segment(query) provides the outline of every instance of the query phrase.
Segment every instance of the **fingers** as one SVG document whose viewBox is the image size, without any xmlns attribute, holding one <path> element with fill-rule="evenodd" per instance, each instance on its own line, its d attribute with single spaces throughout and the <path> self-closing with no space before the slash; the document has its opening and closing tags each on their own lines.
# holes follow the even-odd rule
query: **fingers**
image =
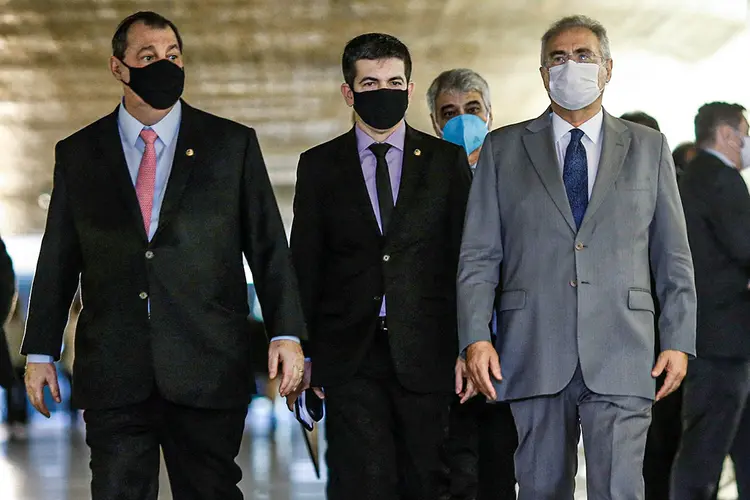
<svg viewBox="0 0 750 500">
<path fill-rule="evenodd" d="M 52 395 L 56 403 L 61 403 L 61 399 L 59 386 L 56 372 L 48 377 L 48 384 Z"/>
<path fill-rule="evenodd" d="M 325 394 L 323 388 L 320 388 L 317 387 L 313 388 L 314 393 L 321 399 L 325 399 Z"/>
<path fill-rule="evenodd" d="M 677 374 L 673 372 L 668 372 L 665 381 L 656 397 L 657 402 L 670 394 L 676 390 L 680 383 L 679 378 Z"/>
<path fill-rule="evenodd" d="M 465 403 L 472 398 L 478 394 L 477 390 L 471 378 L 467 379 L 466 387 L 465 391 L 461 395 L 460 405 Z"/>
<path fill-rule="evenodd" d="M 268 368 L 269 378 L 273 380 L 277 376 L 279 360 L 280 356 L 277 347 L 272 343 L 269 348 L 268 355 Z"/>
<path fill-rule="evenodd" d="M 464 368 L 463 363 L 460 359 L 456 364 L 454 372 L 455 372 L 455 394 L 460 395 L 463 389 L 464 383 Z"/>
<path fill-rule="evenodd" d="M 296 388 L 294 381 L 296 376 L 294 364 L 289 362 L 284 362 L 282 359 L 281 369 L 282 375 L 280 387 L 280 396 L 287 396 L 292 390 Z"/>
<path fill-rule="evenodd" d="M 499 358 L 496 353 L 492 353 L 490 357 L 490 369 L 493 376 L 497 381 L 501 381 L 502 377 L 500 365 Z"/>
<path fill-rule="evenodd" d="M 294 406 L 296 401 L 299 397 L 301 393 L 302 392 L 295 392 L 291 394 L 286 398 L 286 400 L 287 406 L 290 412 L 294 412 Z"/>
<path fill-rule="evenodd" d="M 668 361 L 668 357 L 663 353 L 659 355 L 659 356 L 652 372 L 652 377 L 657 377 L 661 375 L 665 369 L 667 365 Z"/>
</svg>

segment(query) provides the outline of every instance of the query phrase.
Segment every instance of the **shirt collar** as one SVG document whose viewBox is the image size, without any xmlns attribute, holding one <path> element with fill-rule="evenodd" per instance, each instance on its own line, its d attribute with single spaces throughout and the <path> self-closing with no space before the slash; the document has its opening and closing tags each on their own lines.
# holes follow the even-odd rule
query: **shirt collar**
<svg viewBox="0 0 750 500">
<path fill-rule="evenodd" d="M 388 144 L 402 152 L 404 150 L 406 126 L 403 120 L 397 129 L 383 142 Z M 357 125 L 355 125 L 355 131 L 357 142 L 358 151 L 360 155 L 371 146 L 370 145 L 377 142 L 365 132 Z"/>
<path fill-rule="evenodd" d="M 736 168 L 736 165 L 731 161 L 723 154 L 713 149 L 708 148 L 704 148 L 704 151 L 714 156 L 721 161 L 727 166 L 732 168 Z"/>
<path fill-rule="evenodd" d="M 118 115 L 118 123 L 125 140 L 128 145 L 135 146 L 141 132 L 143 128 L 152 128 L 164 145 L 168 147 L 177 135 L 181 119 L 181 101 L 178 100 L 176 104 L 165 117 L 155 124 L 149 127 L 143 124 L 130 114 L 126 109 L 123 102 L 120 105 Z"/>
<path fill-rule="evenodd" d="M 603 109 L 600 109 L 598 113 L 578 127 L 575 127 L 555 113 L 552 113 L 552 124 L 555 143 L 559 142 L 565 134 L 576 128 L 584 132 L 585 136 L 589 138 L 594 144 L 598 144 L 600 140 L 603 127 Z"/>
</svg>

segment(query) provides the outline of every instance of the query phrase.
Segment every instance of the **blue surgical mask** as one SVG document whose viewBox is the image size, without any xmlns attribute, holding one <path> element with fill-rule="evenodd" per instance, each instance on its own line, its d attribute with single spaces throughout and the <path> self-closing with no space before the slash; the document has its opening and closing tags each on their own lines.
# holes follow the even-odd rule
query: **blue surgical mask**
<svg viewBox="0 0 750 500">
<path fill-rule="evenodd" d="M 462 114 L 450 119 L 445 125 L 442 131 L 443 139 L 447 141 L 464 147 L 468 155 L 481 146 L 488 132 L 487 123 L 478 116 L 471 114 Z"/>
</svg>

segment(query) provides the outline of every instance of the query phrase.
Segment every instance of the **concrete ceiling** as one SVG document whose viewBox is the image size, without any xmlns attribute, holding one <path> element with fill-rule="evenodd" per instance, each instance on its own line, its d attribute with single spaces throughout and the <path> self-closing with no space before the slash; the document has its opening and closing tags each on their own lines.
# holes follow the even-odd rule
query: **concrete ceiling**
<svg viewBox="0 0 750 500">
<path fill-rule="evenodd" d="M 373 1 L 327 0 L 153 0 L 147 3 L 121 0 L 0 0 L 0 143 L 5 157 L 0 166 L 0 230 L 9 232 L 41 231 L 45 214 L 36 199 L 50 188 L 54 143 L 116 107 L 120 89 L 107 70 L 111 36 L 120 19 L 143 7 L 155 10 L 175 21 L 184 37 L 187 81 L 185 98 L 192 104 L 257 128 L 273 182 L 288 194 L 299 153 L 348 129 L 351 115 L 339 96 L 341 51 L 347 40 L 365 31 L 384 31 L 400 37 L 412 50 L 416 94 L 408 117 L 413 125 L 430 131 L 423 95 L 432 78 L 445 69 L 458 66 L 473 67 L 490 81 L 495 108 L 502 104 L 506 121 L 532 116 L 544 104 L 537 73 L 540 36 L 551 22 L 564 15 L 581 12 L 597 18 L 609 28 L 614 57 L 620 48 L 647 50 L 690 61 L 708 57 L 745 27 L 748 5 L 745 0 L 443 0 Z"/>
</svg>

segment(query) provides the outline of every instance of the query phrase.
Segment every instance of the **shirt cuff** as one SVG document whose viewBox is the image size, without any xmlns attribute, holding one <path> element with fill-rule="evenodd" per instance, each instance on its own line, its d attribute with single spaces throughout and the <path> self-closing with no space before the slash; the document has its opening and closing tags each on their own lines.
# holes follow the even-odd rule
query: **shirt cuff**
<svg viewBox="0 0 750 500">
<path fill-rule="evenodd" d="M 294 336 L 276 336 L 271 339 L 271 342 L 283 340 L 288 340 L 300 343 L 300 339 L 298 337 Z"/>
<path fill-rule="evenodd" d="M 54 359 L 53 356 L 36 354 L 29 354 L 27 357 L 27 363 L 53 363 Z"/>
</svg>

